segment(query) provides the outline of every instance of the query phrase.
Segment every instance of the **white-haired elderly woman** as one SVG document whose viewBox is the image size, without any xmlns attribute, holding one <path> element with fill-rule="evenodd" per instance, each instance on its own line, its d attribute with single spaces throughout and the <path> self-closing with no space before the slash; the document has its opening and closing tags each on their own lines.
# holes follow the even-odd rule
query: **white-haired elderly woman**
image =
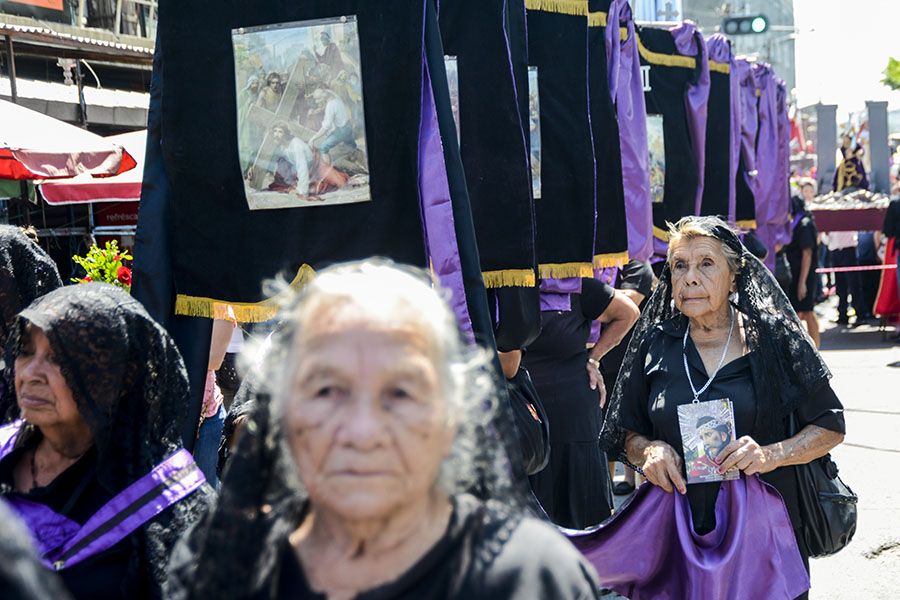
<svg viewBox="0 0 900 600">
<path fill-rule="evenodd" d="M 169 593 L 171 598 L 350 599 L 382 598 L 413 599 L 593 598 L 598 594 L 592 568 L 552 526 L 527 516 L 512 495 L 500 442 L 491 436 L 489 407 L 495 400 L 482 358 L 461 337 L 453 314 L 423 273 L 379 259 L 328 267 L 315 278 L 292 307 L 253 387 L 257 402 L 225 471 L 218 506 L 180 547 L 172 561 Z M 461 490 L 477 488 L 485 502 Z"/>
<path fill-rule="evenodd" d="M 695 532 L 701 536 L 716 528 L 716 502 L 721 482 L 687 483 L 688 477 L 721 474 L 735 468 L 747 476 L 759 473 L 762 480 L 774 486 L 783 497 L 807 571 L 809 554 L 802 535 L 796 535 L 801 525 L 794 465 L 804 464 L 822 456 L 844 439 L 843 409 L 828 382 L 831 375 L 772 274 L 745 249 L 732 229 L 716 217 L 686 217 L 670 228 L 668 257 L 658 287 L 639 320 L 615 388 L 601 436 L 602 445 L 621 458 L 638 467 L 652 484 L 687 496 Z M 696 459 L 686 473 L 678 410 L 682 405 L 727 399 L 733 405 L 734 429 L 724 426 L 735 438 Z M 708 422 L 697 429 L 700 436 L 717 428 Z M 716 426 L 728 419 L 716 412 Z M 732 587 L 753 583 L 734 580 Z M 795 416 L 793 431 L 789 416 Z M 733 597 L 748 597 L 738 591 Z"/>
</svg>

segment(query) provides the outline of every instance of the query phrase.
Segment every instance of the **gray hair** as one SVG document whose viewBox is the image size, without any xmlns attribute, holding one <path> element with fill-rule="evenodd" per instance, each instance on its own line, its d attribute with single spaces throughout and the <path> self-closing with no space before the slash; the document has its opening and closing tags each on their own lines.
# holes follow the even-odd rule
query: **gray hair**
<svg viewBox="0 0 900 600">
<path fill-rule="evenodd" d="M 717 241 L 726 257 L 729 269 L 732 274 L 737 274 L 743 266 L 743 260 L 740 254 L 723 241 L 717 233 L 715 228 L 720 227 L 731 231 L 737 236 L 737 232 L 733 228 L 720 218 L 712 216 L 687 216 L 682 218 L 676 224 L 668 223 L 669 242 L 667 262 L 671 261 L 674 245 L 683 239 L 689 240 L 701 237 L 709 237 Z"/>
<path fill-rule="evenodd" d="M 437 485 L 449 495 L 467 488 L 476 478 L 475 456 L 478 442 L 478 433 L 490 420 L 494 411 L 495 389 L 488 353 L 461 336 L 456 319 L 445 298 L 448 294 L 432 283 L 426 271 L 408 266 L 398 265 L 387 259 L 374 258 L 331 266 L 318 273 L 299 295 L 289 292 L 280 294 L 292 298 L 283 311 L 286 317 L 283 327 L 285 360 L 267 360 L 267 370 L 271 370 L 275 361 L 277 371 L 264 379 L 275 385 L 273 409 L 284 414 L 290 376 L 301 357 L 296 354 L 296 340 L 301 338 L 310 318 L 319 315 L 321 310 L 351 307 L 362 317 L 375 320 L 394 319 L 414 326 L 429 339 L 435 368 L 439 376 L 447 413 L 458 429 L 450 454 L 442 463 Z"/>
</svg>

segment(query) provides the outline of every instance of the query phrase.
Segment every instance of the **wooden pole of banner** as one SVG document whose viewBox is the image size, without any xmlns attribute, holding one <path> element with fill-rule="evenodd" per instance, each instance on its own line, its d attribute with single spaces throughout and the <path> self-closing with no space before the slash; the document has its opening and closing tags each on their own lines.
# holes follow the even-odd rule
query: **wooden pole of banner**
<svg viewBox="0 0 900 600">
<path fill-rule="evenodd" d="M 8 70 L 10 83 L 11 99 L 13 103 L 17 103 L 18 99 L 17 92 L 15 58 L 13 48 L 12 36 L 9 34 L 5 36 L 6 40 L 6 52 L 8 60 Z"/>
</svg>

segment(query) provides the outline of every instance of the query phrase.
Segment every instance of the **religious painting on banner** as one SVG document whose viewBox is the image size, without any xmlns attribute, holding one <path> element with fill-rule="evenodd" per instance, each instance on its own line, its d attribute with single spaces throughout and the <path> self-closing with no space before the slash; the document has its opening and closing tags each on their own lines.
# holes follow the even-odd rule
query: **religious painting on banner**
<svg viewBox="0 0 900 600">
<path fill-rule="evenodd" d="M 735 439 L 735 427 L 732 401 L 728 399 L 719 399 L 702 402 L 696 401 L 678 406 L 677 411 L 684 454 L 685 470 L 688 484 L 739 479 L 739 471 L 733 468 L 723 474 L 719 472 L 718 465 L 715 460 L 721 451 Z"/>
<path fill-rule="evenodd" d="M 541 141 L 540 110 L 538 80 L 538 67 L 530 66 L 528 70 L 529 114 L 529 123 L 531 155 L 530 156 L 532 181 L 533 199 L 541 199 Z"/>
<path fill-rule="evenodd" d="M 238 149 L 247 201 L 251 210 L 344 204 L 371 201 L 357 23 L 355 15 L 338 18 L 287 23 L 232 30 L 237 98 Z"/>
<path fill-rule="evenodd" d="M 662 203 L 665 195 L 665 174 L 666 170 L 665 149 L 665 142 L 662 115 L 647 114 L 647 135 L 649 154 L 651 199 L 653 203 Z"/>
<path fill-rule="evenodd" d="M 445 56 L 444 60 L 450 97 L 451 109 L 453 116 L 457 134 L 457 140 L 460 141 L 460 114 L 459 91 L 459 84 L 458 61 L 456 56 Z"/>
</svg>

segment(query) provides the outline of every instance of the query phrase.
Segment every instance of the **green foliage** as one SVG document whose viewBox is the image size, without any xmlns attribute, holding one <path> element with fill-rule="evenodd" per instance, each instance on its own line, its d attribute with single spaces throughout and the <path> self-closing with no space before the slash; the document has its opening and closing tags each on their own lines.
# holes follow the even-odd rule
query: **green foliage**
<svg viewBox="0 0 900 600">
<path fill-rule="evenodd" d="M 130 293 L 131 283 L 131 270 L 123 265 L 123 261 L 134 259 L 127 252 L 119 250 L 116 240 L 106 242 L 104 249 L 99 248 L 96 244 L 92 245 L 85 257 L 73 256 L 73 260 L 85 270 L 86 276 L 82 278 L 72 278 L 71 281 L 77 283 L 87 283 L 92 281 L 109 283 L 121 287 Z"/>
<path fill-rule="evenodd" d="M 900 62 L 892 57 L 889 57 L 887 66 L 883 72 L 886 77 L 881 81 L 884 85 L 896 91 L 900 91 Z"/>
</svg>

